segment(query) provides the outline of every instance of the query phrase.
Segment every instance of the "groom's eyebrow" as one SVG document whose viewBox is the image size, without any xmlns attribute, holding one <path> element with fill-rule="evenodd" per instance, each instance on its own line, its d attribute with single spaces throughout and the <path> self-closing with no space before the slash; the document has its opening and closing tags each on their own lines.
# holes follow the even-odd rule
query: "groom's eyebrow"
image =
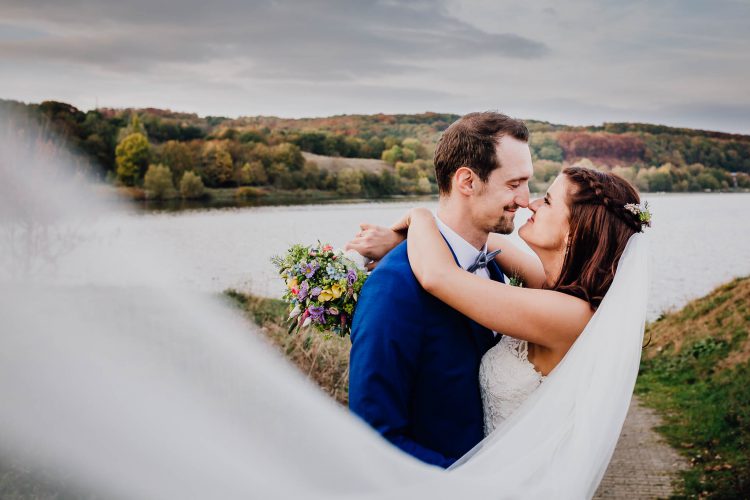
<svg viewBox="0 0 750 500">
<path fill-rule="evenodd" d="M 530 176 L 520 176 L 516 178 L 513 178 L 507 181 L 509 183 L 517 182 L 526 180 L 530 179 Z"/>
</svg>

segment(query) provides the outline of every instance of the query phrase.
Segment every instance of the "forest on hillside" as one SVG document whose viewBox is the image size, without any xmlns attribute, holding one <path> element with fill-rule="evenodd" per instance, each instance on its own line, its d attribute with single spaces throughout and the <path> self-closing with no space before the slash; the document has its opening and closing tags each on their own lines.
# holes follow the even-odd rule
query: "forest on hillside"
<svg viewBox="0 0 750 500">
<path fill-rule="evenodd" d="M 68 104 L 51 100 L 33 105 L 0 99 L 0 111 L 13 113 L 17 120 L 30 120 L 49 130 L 80 157 L 80 168 L 100 179 L 116 185 L 142 189 L 153 198 L 181 195 L 186 198 L 203 196 L 206 188 L 239 188 L 250 194 L 270 189 L 331 191 L 346 196 L 382 197 L 398 194 L 427 194 L 437 192 L 431 158 L 440 135 L 459 115 L 434 113 L 389 115 L 345 115 L 322 118 L 292 119 L 259 116 L 232 119 L 155 109 L 98 109 L 84 112 Z M 750 188 L 750 136 L 636 123 L 611 123 L 589 127 L 570 126 L 527 120 L 531 135 L 530 143 L 536 171 L 531 189 L 542 191 L 565 165 L 578 164 L 610 170 L 634 182 L 641 191 L 712 191 Z M 368 158 L 384 160 L 380 172 L 346 168 L 333 172 L 304 159 L 303 152 L 342 158 Z"/>
</svg>

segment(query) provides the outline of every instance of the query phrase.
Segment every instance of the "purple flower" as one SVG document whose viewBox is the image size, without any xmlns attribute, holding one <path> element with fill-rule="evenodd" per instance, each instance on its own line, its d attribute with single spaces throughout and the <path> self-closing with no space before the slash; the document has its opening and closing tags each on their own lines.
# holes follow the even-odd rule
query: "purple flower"
<svg viewBox="0 0 750 500">
<path fill-rule="evenodd" d="M 309 285 L 307 281 L 305 281 L 300 285 L 299 290 L 297 297 L 298 298 L 296 299 L 303 300 L 307 297 L 309 290 Z"/>
<path fill-rule="evenodd" d="M 320 287 L 314 287 L 310 292 L 310 296 L 314 298 L 319 296 L 322 292 L 322 288 Z"/>
<path fill-rule="evenodd" d="M 325 324 L 325 308 L 322 306 L 312 306 L 308 308 L 310 318 L 315 322 L 321 324 Z"/>
<path fill-rule="evenodd" d="M 308 279 L 312 277 L 315 273 L 319 267 L 319 265 L 317 261 L 313 261 L 309 263 L 304 263 L 302 271 L 303 273 Z"/>
<path fill-rule="evenodd" d="M 347 276 L 347 283 L 350 287 L 351 286 L 356 282 L 357 278 L 357 274 L 355 270 L 352 269 L 348 271 Z"/>
</svg>

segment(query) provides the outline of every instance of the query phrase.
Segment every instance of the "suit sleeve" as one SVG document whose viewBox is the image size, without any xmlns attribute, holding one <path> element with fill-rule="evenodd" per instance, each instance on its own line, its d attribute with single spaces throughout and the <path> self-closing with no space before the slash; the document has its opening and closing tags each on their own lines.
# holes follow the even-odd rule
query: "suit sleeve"
<svg viewBox="0 0 750 500">
<path fill-rule="evenodd" d="M 414 284 L 407 282 L 408 278 L 391 269 L 383 269 L 369 278 L 366 291 L 358 303 L 353 325 L 350 370 L 349 404 L 351 410 L 365 420 L 385 438 L 400 449 L 425 462 L 445 468 L 451 465 L 455 460 L 416 442 L 408 436 L 408 428 L 411 396 L 414 386 L 424 327 L 420 301 Z"/>
</svg>

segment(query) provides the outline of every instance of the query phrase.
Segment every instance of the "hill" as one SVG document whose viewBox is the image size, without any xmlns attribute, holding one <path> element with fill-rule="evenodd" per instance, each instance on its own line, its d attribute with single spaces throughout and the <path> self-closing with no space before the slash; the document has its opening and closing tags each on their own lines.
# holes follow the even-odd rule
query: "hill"
<svg viewBox="0 0 750 500">
<path fill-rule="evenodd" d="M 750 447 L 750 277 L 738 279 L 719 287 L 705 297 L 691 302 L 679 311 L 667 314 L 648 327 L 646 335 L 651 337 L 651 344 L 646 348 L 636 389 L 645 403 L 660 411 L 665 423 L 659 430 L 675 448 L 690 459 L 691 468 L 683 473 L 682 495 L 692 498 L 750 498 L 750 458 L 746 452 Z"/>
<path fill-rule="evenodd" d="M 231 118 L 191 114 L 153 108 L 137 109 L 100 109 L 84 112 L 66 103 L 50 101 L 32 105 L 0 99 L 0 111 L 10 111 L 42 124 L 75 150 L 88 164 L 87 168 L 96 175 L 131 186 L 141 186 L 150 163 L 168 166 L 177 184 L 187 170 L 192 170 L 208 188 L 251 186 L 289 190 L 298 189 L 337 191 L 342 195 L 373 196 L 437 192 L 431 160 L 439 135 L 460 116 L 444 113 L 353 115 L 294 119 L 262 116 Z M 614 171 L 634 183 L 641 191 L 690 191 L 750 189 L 750 136 L 637 123 L 606 123 L 600 126 L 581 127 L 526 120 L 531 133 L 530 145 L 536 171 L 531 188 L 541 192 L 564 166 L 577 163 Z M 118 154 L 118 146 L 131 134 L 141 134 L 146 140 L 133 141 Z M 382 163 L 361 160 L 383 161 L 394 168 L 386 169 Z M 339 161 L 335 158 L 355 158 L 359 161 Z"/>
</svg>

